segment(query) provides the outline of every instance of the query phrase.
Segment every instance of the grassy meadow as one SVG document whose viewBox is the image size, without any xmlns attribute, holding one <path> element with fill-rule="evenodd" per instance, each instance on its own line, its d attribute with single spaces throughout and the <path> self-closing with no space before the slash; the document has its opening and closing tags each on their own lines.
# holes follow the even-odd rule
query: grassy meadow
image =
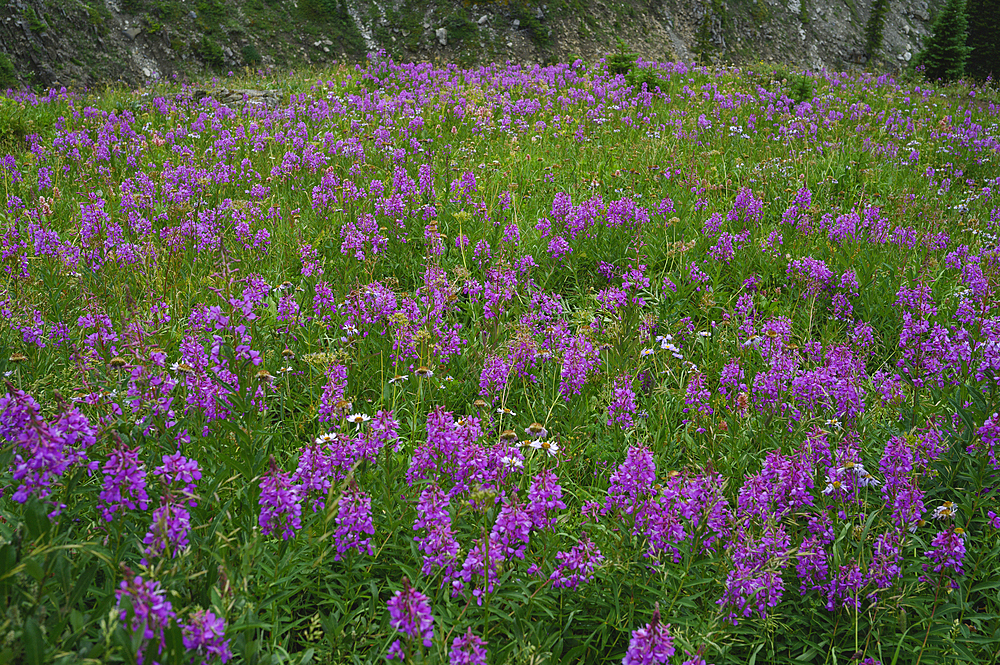
<svg viewBox="0 0 1000 665">
<path fill-rule="evenodd" d="M 1000 657 L 1000 100 L 995 89 L 855 73 L 809 73 L 642 62 L 627 75 L 609 73 L 605 62 L 544 67 L 403 65 L 372 55 L 365 65 L 277 76 L 234 76 L 195 87 L 166 82 L 141 90 L 7 92 L 0 110 L 0 663 L 560 663 L 996 663 Z M 223 88 L 274 90 L 274 96 L 220 104 Z"/>
</svg>

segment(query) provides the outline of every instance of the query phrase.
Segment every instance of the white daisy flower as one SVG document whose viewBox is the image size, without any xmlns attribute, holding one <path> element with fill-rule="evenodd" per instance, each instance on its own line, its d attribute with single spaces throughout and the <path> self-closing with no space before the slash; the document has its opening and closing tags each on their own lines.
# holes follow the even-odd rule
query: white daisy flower
<svg viewBox="0 0 1000 665">
<path fill-rule="evenodd" d="M 935 509 L 932 516 L 936 519 L 948 519 L 954 517 L 957 513 L 957 506 L 952 502 L 946 501 Z"/>
<path fill-rule="evenodd" d="M 500 460 L 502 464 L 509 469 L 521 469 L 525 466 L 523 460 L 514 456 L 508 455 L 501 458 Z"/>
<path fill-rule="evenodd" d="M 370 420 L 372 418 L 368 415 L 363 413 L 355 413 L 347 416 L 346 420 L 359 426 L 365 422 Z"/>
<path fill-rule="evenodd" d="M 559 447 L 557 443 L 546 440 L 533 440 L 528 445 L 533 449 L 545 451 L 550 456 L 554 456 L 558 453 Z"/>
<path fill-rule="evenodd" d="M 844 488 L 842 481 L 838 480 L 833 480 L 829 480 L 827 485 L 822 492 L 825 495 L 829 495 L 842 492 Z"/>
</svg>

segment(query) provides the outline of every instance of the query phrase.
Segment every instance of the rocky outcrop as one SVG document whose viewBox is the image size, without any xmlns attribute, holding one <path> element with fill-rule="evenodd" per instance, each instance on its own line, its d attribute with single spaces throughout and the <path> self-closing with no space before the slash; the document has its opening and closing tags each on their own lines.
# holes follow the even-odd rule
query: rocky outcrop
<svg viewBox="0 0 1000 665">
<path fill-rule="evenodd" d="M 547 4 L 517 0 L 502 5 L 474 3 L 468 7 L 446 0 L 340 0 L 341 13 L 318 18 L 306 12 L 308 0 L 197 0 L 65 0 L 0 0 L 0 56 L 11 60 L 21 83 L 42 87 L 66 85 L 80 87 L 119 81 L 135 86 L 165 77 L 228 73 L 246 67 L 288 68 L 344 60 L 362 60 L 366 51 L 384 49 L 397 60 L 454 60 L 466 64 L 484 61 L 548 62 L 579 57 L 593 61 L 611 52 L 620 37 L 638 54 L 650 60 L 677 58 L 721 63 L 776 62 L 796 68 L 839 69 L 863 66 L 892 70 L 904 67 L 921 50 L 937 0 L 890 0 L 881 48 L 870 54 L 864 37 L 872 0 L 583 0 L 584 11 L 550 8 Z"/>
</svg>

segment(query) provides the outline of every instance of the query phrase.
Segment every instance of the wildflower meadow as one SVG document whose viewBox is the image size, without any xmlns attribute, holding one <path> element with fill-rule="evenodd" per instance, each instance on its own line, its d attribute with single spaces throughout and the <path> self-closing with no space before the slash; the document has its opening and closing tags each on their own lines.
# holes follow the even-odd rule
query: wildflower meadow
<svg viewBox="0 0 1000 665">
<path fill-rule="evenodd" d="M 141 90 L 10 92 L 0 98 L 0 116 L 26 127 L 0 154 L 0 663 L 448 663 L 453 664 L 996 663 L 1000 657 L 1000 99 L 995 88 L 875 75 L 638 62 L 639 76 L 609 73 L 605 61 L 540 67 L 397 64 L 380 53 L 362 64 L 305 73 L 232 76 L 195 86 L 165 81 Z"/>
</svg>

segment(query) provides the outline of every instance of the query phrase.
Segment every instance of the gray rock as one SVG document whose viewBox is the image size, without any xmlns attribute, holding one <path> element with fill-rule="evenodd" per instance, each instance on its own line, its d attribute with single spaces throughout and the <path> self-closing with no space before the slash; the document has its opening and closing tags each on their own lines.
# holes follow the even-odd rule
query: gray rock
<svg viewBox="0 0 1000 665">
<path fill-rule="evenodd" d="M 194 11 L 190 11 L 189 14 L 188 14 L 191 19 L 197 19 L 197 13 Z"/>
<path fill-rule="evenodd" d="M 135 39 L 141 32 L 142 30 L 140 26 L 133 26 L 123 30 L 124 34 L 131 39 Z"/>
<path fill-rule="evenodd" d="M 485 25 L 488 20 L 489 16 L 484 14 L 479 18 L 477 22 L 479 26 Z"/>
<path fill-rule="evenodd" d="M 447 29 L 442 27 L 435 30 L 435 35 L 440 45 L 445 46 L 447 45 Z"/>
<path fill-rule="evenodd" d="M 152 76 L 152 71 L 147 67 L 143 67 L 142 72 L 145 77 L 148 78 Z"/>
<path fill-rule="evenodd" d="M 517 19 L 516 18 L 513 22 L 513 27 L 518 28 L 520 25 L 520 21 Z"/>
</svg>

